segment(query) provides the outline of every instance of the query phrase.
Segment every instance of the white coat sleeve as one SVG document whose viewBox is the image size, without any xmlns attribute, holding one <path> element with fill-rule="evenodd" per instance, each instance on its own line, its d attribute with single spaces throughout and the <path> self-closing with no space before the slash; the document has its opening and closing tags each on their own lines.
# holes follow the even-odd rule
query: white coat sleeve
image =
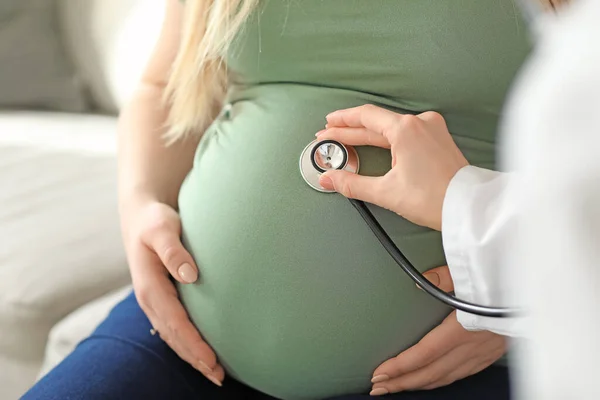
<svg viewBox="0 0 600 400">
<path fill-rule="evenodd" d="M 517 210 L 511 198 L 511 189 L 516 177 L 508 173 L 504 173 L 470 166 L 461 169 L 451 181 L 444 200 L 442 218 L 442 238 L 448 266 L 454 283 L 455 295 L 460 299 L 479 304 L 491 306 L 507 306 L 501 268 L 503 257 L 508 239 L 515 228 Z M 501 319 L 476 316 L 459 310 L 457 316 L 459 322 L 468 330 L 489 330 L 500 334 L 513 336 L 520 334 L 520 323 L 518 318 Z"/>
</svg>

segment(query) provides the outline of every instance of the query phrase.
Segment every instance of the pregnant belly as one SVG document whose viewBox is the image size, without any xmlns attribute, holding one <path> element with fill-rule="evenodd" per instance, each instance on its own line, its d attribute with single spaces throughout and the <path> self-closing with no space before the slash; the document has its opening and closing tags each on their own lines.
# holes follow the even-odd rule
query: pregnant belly
<svg viewBox="0 0 600 400">
<path fill-rule="evenodd" d="M 449 313 L 448 309 L 418 290 L 390 258 L 346 199 L 339 195 L 318 193 L 304 183 L 298 169 L 298 159 L 304 147 L 323 126 L 326 114 L 336 109 L 375 101 L 352 93 L 314 88 L 288 86 L 257 89 L 236 100 L 230 116 L 223 116 L 208 130 L 199 146 L 194 166 L 181 189 L 180 204 L 184 243 L 199 265 L 201 278 L 197 284 L 179 286 L 181 298 L 192 320 L 215 351 L 228 374 L 250 386 L 276 397 L 286 399 L 319 399 L 341 394 L 368 391 L 373 370 L 382 362 L 414 344 Z M 373 207 L 373 211 L 397 244 L 420 270 L 445 264 L 439 234 L 415 226 L 388 211 Z M 391 163 L 386 150 L 359 148 L 362 173 L 372 175 L 385 173 Z"/>
</svg>

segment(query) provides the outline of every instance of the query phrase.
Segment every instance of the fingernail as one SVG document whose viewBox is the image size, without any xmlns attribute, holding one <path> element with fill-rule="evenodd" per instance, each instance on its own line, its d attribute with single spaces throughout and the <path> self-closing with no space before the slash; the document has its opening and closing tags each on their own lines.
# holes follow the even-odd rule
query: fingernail
<svg viewBox="0 0 600 400">
<path fill-rule="evenodd" d="M 324 132 L 325 134 L 326 129 L 324 129 L 320 131 L 315 134 L 316 138 L 317 137 L 323 134 Z"/>
<path fill-rule="evenodd" d="M 329 190 L 333 190 L 334 188 L 334 186 L 332 180 L 328 177 L 324 175 L 322 176 L 321 176 L 319 180 L 319 184 L 325 189 Z"/>
<path fill-rule="evenodd" d="M 377 389 L 373 389 L 370 393 L 370 396 L 379 396 L 384 395 L 389 393 L 389 391 L 387 389 L 383 388 L 375 388 Z"/>
<path fill-rule="evenodd" d="M 200 369 L 201 369 L 209 373 L 213 373 L 215 371 L 207 365 L 207 364 L 200 360 L 198 362 L 199 366 L 200 364 Z"/>
<path fill-rule="evenodd" d="M 179 267 L 178 272 L 178 273 L 182 280 L 188 283 L 192 283 L 196 281 L 198 277 L 197 272 L 190 264 L 186 263 L 184 263 Z"/>
<path fill-rule="evenodd" d="M 207 380 L 208 379 L 216 385 L 220 387 L 222 387 L 222 383 L 217 379 L 214 376 L 210 375 L 206 375 Z"/>
<path fill-rule="evenodd" d="M 373 383 L 378 383 L 389 380 L 389 376 L 384 374 L 379 375 L 375 376 L 374 376 L 371 381 Z"/>
<path fill-rule="evenodd" d="M 326 124 L 325 127 L 325 129 L 329 129 L 329 124 Z"/>
<path fill-rule="evenodd" d="M 424 277 L 436 286 L 439 286 L 440 282 L 440 279 L 438 274 L 434 272 L 429 272 L 431 273 L 423 273 Z"/>
</svg>

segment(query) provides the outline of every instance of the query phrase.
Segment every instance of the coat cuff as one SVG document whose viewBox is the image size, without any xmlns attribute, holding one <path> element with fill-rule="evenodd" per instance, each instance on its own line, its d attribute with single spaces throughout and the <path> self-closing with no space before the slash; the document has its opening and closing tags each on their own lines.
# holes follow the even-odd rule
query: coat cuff
<svg viewBox="0 0 600 400">
<path fill-rule="evenodd" d="M 474 193 L 478 185 L 491 181 L 503 173 L 468 165 L 459 170 L 450 183 L 445 196 L 442 213 L 442 237 L 447 264 L 454 283 L 454 292 L 457 297 L 466 301 L 478 303 L 482 302 L 482 290 L 478 290 L 475 283 L 480 281 L 480 275 L 473 269 L 479 267 L 472 264 L 471 256 L 474 233 L 471 231 L 479 218 L 484 219 L 479 213 L 483 212 L 484 206 L 474 201 Z M 481 317 L 461 311 L 457 311 L 457 319 L 466 330 L 480 330 L 485 328 Z"/>
</svg>

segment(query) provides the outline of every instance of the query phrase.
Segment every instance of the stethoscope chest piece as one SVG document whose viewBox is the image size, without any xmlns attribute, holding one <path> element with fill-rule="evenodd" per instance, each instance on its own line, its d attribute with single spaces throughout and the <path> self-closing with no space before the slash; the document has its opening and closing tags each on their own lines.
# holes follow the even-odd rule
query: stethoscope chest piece
<svg viewBox="0 0 600 400">
<path fill-rule="evenodd" d="M 358 173 L 359 169 L 359 160 L 357 152 L 353 147 L 345 146 L 337 141 L 329 140 L 319 140 L 317 139 L 308 144 L 302 152 L 299 165 L 301 174 L 306 183 L 314 189 L 321 192 L 330 193 L 335 191 L 323 188 L 319 183 L 319 179 L 322 174 L 329 170 L 345 170 L 352 173 Z"/>
<path fill-rule="evenodd" d="M 448 294 L 427 280 L 412 264 L 399 249 L 363 201 L 349 197 L 350 202 L 359 213 L 375 236 L 392 258 L 413 281 L 427 293 L 440 301 L 457 309 L 478 315 L 493 317 L 506 317 L 516 315 L 519 311 L 507 308 L 490 307 L 464 301 Z M 317 139 L 308 144 L 302 152 L 299 163 L 301 175 L 309 186 L 318 191 L 328 193 L 335 192 L 331 190 L 327 190 L 320 186 L 319 179 L 322 174 L 329 170 L 343 170 L 353 173 L 359 173 L 359 160 L 357 152 L 353 147 L 347 146 L 333 140 L 321 140 Z"/>
</svg>

